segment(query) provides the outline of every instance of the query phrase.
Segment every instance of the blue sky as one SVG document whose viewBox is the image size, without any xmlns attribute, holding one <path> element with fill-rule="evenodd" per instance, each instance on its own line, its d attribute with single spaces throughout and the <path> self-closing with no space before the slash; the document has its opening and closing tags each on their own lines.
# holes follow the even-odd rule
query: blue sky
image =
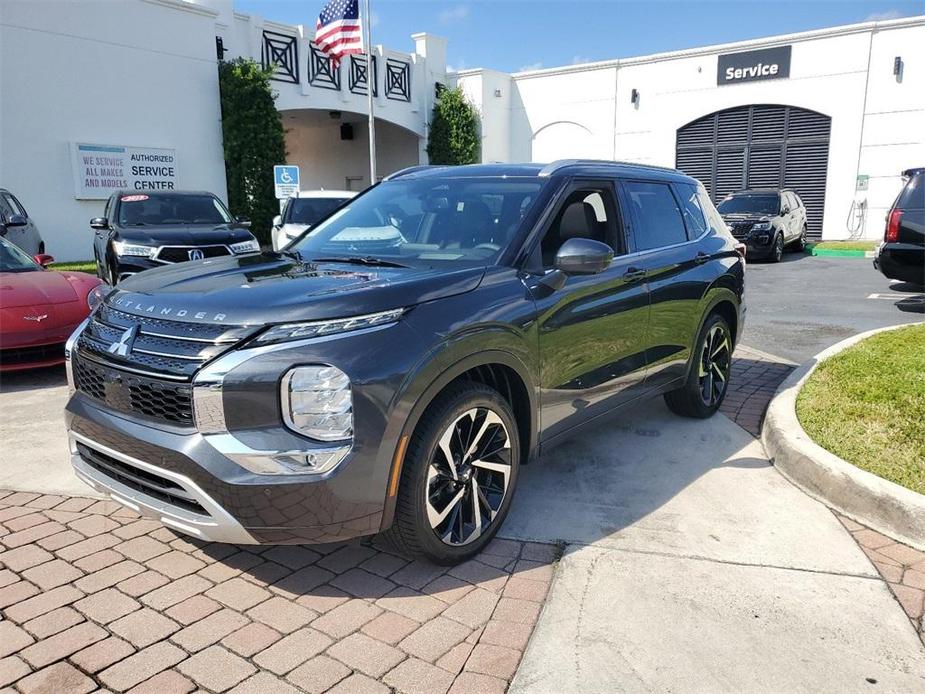
<svg viewBox="0 0 925 694">
<path fill-rule="evenodd" d="M 577 0 L 562 3 L 545 0 L 472 0 L 460 2 L 432 0 L 370 0 L 373 18 L 373 42 L 399 50 L 412 50 L 411 33 L 426 31 L 448 38 L 448 63 L 455 68 L 490 67 L 505 71 L 551 67 L 589 61 L 626 57 L 879 19 L 925 14 L 925 1 L 824 0 L 812 2 L 762 1 L 654 1 L 644 2 Z M 313 26 L 324 2 L 320 0 L 235 0 L 236 9 L 283 22 Z"/>
</svg>

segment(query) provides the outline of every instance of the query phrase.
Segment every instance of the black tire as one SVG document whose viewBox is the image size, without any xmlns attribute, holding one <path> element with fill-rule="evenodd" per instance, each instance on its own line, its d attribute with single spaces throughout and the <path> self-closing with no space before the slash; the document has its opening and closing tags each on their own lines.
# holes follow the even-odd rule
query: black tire
<svg viewBox="0 0 925 694">
<path fill-rule="evenodd" d="M 770 262 L 777 263 L 781 261 L 783 255 L 784 245 L 783 234 L 780 233 L 775 236 L 774 242 L 774 246 L 769 256 Z"/>
<path fill-rule="evenodd" d="M 708 418 L 718 410 L 725 397 L 731 372 L 733 346 L 731 330 L 726 320 L 720 314 L 714 313 L 709 315 L 701 329 L 696 343 L 689 375 L 683 386 L 664 395 L 665 402 L 671 411 L 682 416 L 694 418 Z M 717 331 L 722 332 L 722 339 L 725 343 L 724 350 L 720 353 L 716 336 Z M 709 398 L 705 394 L 708 388 L 705 381 L 709 374 Z M 716 380 L 721 380 L 721 388 L 716 386 Z M 708 352 L 713 355 L 707 363 Z"/>
<path fill-rule="evenodd" d="M 445 565 L 459 563 L 477 554 L 494 536 L 506 516 L 515 490 L 519 466 L 520 450 L 517 423 L 509 403 L 495 390 L 482 384 L 467 381 L 451 385 L 433 401 L 418 423 L 410 439 L 402 467 L 393 525 L 384 535 L 400 553 Z M 448 468 L 441 440 L 445 441 L 447 448 L 457 447 L 463 453 L 453 471 Z M 472 502 L 474 490 L 480 490 L 477 498 L 479 533 L 473 538 L 467 539 L 476 529 L 476 507 Z M 504 472 L 468 464 L 470 460 L 508 470 Z M 442 513 L 445 517 L 434 526 L 432 520 Z M 472 431 L 479 437 L 472 442 Z"/>
</svg>

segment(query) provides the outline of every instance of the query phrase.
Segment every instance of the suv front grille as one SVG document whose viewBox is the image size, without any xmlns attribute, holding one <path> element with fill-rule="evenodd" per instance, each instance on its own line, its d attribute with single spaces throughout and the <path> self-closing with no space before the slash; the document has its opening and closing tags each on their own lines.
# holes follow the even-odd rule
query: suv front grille
<svg viewBox="0 0 925 694">
<path fill-rule="evenodd" d="M 205 516 L 209 515 L 193 495 L 176 482 L 152 472 L 129 464 L 78 442 L 77 449 L 80 456 L 87 464 L 103 474 L 135 490 L 161 501 L 197 514 Z"/>
<path fill-rule="evenodd" d="M 202 252 L 204 258 L 210 258 L 231 255 L 230 249 L 225 245 L 210 245 L 208 246 L 191 247 L 181 246 L 165 246 L 160 248 L 154 259 L 166 263 L 175 263 L 190 261 L 190 252 L 198 250 Z"/>
<path fill-rule="evenodd" d="M 739 222 L 730 225 L 730 229 L 733 236 L 738 239 L 746 237 L 751 230 L 754 222 Z"/>
<path fill-rule="evenodd" d="M 184 427 L 193 426 L 191 379 L 196 371 L 205 363 L 224 353 L 251 334 L 254 329 L 244 326 L 232 326 L 210 323 L 186 323 L 130 314 L 105 305 L 98 309 L 78 339 L 72 363 L 75 386 L 81 392 L 115 410 Z M 135 330 L 134 340 L 128 339 L 131 348 L 126 355 L 117 355 L 114 348 L 130 330 Z"/>
<path fill-rule="evenodd" d="M 77 346 L 79 352 L 105 364 L 141 372 L 169 380 L 188 381 L 203 364 L 225 352 L 253 332 L 252 328 L 209 323 L 181 322 L 131 314 L 103 305 L 94 315 L 90 323 L 80 336 Z M 128 354 L 120 356 L 109 351 L 113 345 L 117 345 L 127 330 L 137 326 L 138 330 Z"/>
<path fill-rule="evenodd" d="M 78 390 L 118 411 L 139 415 L 183 426 L 193 426 L 191 385 L 184 383 L 167 382 L 128 373 L 93 362 L 84 357 L 76 356 L 72 359 L 75 384 Z"/>
</svg>

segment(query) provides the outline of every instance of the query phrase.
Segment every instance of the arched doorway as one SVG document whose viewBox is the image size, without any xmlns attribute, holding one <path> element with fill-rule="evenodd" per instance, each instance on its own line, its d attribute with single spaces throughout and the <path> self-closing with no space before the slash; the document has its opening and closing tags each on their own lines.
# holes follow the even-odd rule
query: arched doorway
<svg viewBox="0 0 925 694">
<path fill-rule="evenodd" d="M 571 121 L 558 121 L 548 124 L 539 129 L 533 136 L 532 149 L 532 161 L 536 162 L 547 163 L 561 159 L 584 158 L 603 158 L 592 133 L 588 128 L 579 123 Z"/>
<path fill-rule="evenodd" d="M 808 235 L 817 238 L 821 236 L 823 218 L 831 118 L 823 114 L 793 106 L 764 104 L 736 107 L 716 112 L 693 121 L 678 129 L 676 144 L 676 168 L 702 181 L 715 203 L 734 191 L 749 188 L 791 188 L 799 194 L 807 207 Z"/>
</svg>

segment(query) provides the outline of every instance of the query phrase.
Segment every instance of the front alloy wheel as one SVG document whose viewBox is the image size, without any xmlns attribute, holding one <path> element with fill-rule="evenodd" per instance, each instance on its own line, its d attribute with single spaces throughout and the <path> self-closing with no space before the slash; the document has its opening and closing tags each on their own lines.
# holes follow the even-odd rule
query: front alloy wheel
<svg viewBox="0 0 925 694">
<path fill-rule="evenodd" d="M 453 546 L 466 545 L 480 537 L 483 531 L 492 525 L 506 496 L 511 470 L 511 455 L 510 436 L 501 418 L 495 412 L 480 406 L 464 412 L 444 430 L 428 468 L 426 492 L 427 515 L 430 526 L 443 543 Z"/>
<path fill-rule="evenodd" d="M 784 248 L 783 235 L 779 233 L 775 238 L 774 243 L 774 247 L 772 251 L 772 261 L 776 263 L 781 261 L 783 254 L 783 246 Z"/>
<path fill-rule="evenodd" d="M 704 342 L 700 357 L 700 365 L 698 379 L 701 400 L 706 407 L 712 408 L 718 404 L 722 399 L 726 389 L 731 366 L 731 342 L 727 329 L 723 323 L 714 323 L 710 328 Z"/>
<path fill-rule="evenodd" d="M 474 556 L 492 539 L 506 517 L 516 486 L 521 452 L 517 421 L 510 402 L 494 389 L 482 383 L 462 381 L 450 385 L 429 404 L 410 437 L 402 466 L 393 523 L 384 536 L 399 552 L 441 564 L 455 564 Z"/>
</svg>

